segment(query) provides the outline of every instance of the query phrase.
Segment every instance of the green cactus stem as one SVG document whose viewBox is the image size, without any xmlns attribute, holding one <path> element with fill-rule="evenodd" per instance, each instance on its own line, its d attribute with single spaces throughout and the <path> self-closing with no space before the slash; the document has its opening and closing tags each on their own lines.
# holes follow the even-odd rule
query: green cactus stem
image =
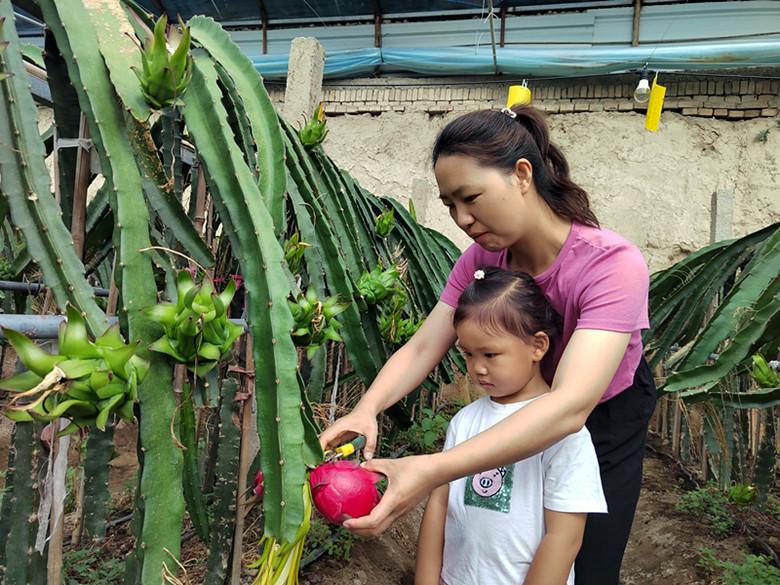
<svg viewBox="0 0 780 585">
<path fill-rule="evenodd" d="M 80 113 L 77 94 L 69 82 L 65 62 L 56 45 L 53 35 L 47 29 L 44 40 L 45 46 L 44 58 L 48 84 L 52 95 L 52 106 L 58 138 L 78 138 L 79 133 Z M 75 173 L 78 148 L 64 148 L 59 150 L 57 158 L 58 163 L 60 207 L 62 211 L 62 221 L 67 226 L 71 225 L 72 204 L 74 187 L 76 178 Z"/>
<path fill-rule="evenodd" d="M 2 582 L 7 585 L 27 585 L 33 582 L 35 571 L 31 564 L 42 562 L 41 555 L 31 550 L 35 543 L 37 528 L 38 483 L 37 472 L 37 447 L 38 441 L 33 422 L 22 422 L 15 425 L 12 441 L 13 459 L 13 484 L 10 491 L 3 496 L 9 499 L 9 529 L 5 543 L 5 572 Z"/>
<path fill-rule="evenodd" d="M 297 378 L 297 353 L 289 335 L 293 322 L 286 301 L 291 288 L 282 267 L 283 252 L 274 234 L 273 220 L 264 204 L 251 170 L 246 163 L 227 122 L 228 115 L 223 106 L 214 63 L 206 54 L 195 54 L 193 76 L 183 113 L 205 169 L 214 201 L 241 267 L 247 293 L 248 321 L 253 338 L 253 355 L 256 366 L 256 394 L 258 405 L 258 428 L 261 436 L 264 472 L 266 476 L 266 495 L 264 502 L 266 533 L 292 540 L 303 520 L 304 508 L 302 491 L 305 480 L 306 463 L 314 463 L 321 455 L 315 430 L 303 421 Z"/>
<path fill-rule="evenodd" d="M 87 8 L 79 3 L 62 4 L 51 0 L 41 0 L 39 4 L 66 60 L 70 77 L 79 95 L 79 101 L 90 125 L 90 133 L 100 155 L 102 169 L 111 187 L 111 204 L 116 222 L 114 239 L 118 246 L 117 278 L 121 283 L 122 306 L 119 319 L 127 319 L 130 339 L 143 341 L 140 353 L 145 354 L 145 345 L 152 341 L 154 329 L 141 313 L 141 308 L 156 303 L 156 288 L 148 286 L 154 279 L 150 258 L 139 251 L 149 248 L 149 218 L 142 192 L 142 181 L 128 134 L 138 129 L 126 119 L 126 115 L 118 101 L 102 55 L 93 49 L 99 45 Z M 147 380 L 138 388 L 141 412 L 139 427 L 144 457 L 140 494 L 144 502 L 144 520 L 138 547 L 143 556 L 142 582 L 158 584 L 163 564 L 174 570 L 171 555 L 178 558 L 184 506 L 181 490 L 182 454 L 171 438 L 169 429 L 176 404 L 171 389 L 172 369 L 161 356 L 149 355 L 150 369 Z"/>
<path fill-rule="evenodd" d="M 84 460 L 84 516 L 82 528 L 82 533 L 85 538 L 91 540 L 100 540 L 105 537 L 109 503 L 110 497 L 108 479 L 109 473 L 109 463 L 114 457 L 114 424 L 109 424 L 104 431 L 95 428 L 89 432 L 86 444 L 86 454 Z"/>
<path fill-rule="evenodd" d="M 19 41 L 13 25 L 13 9 L 10 0 L 1 0 L 0 5 L 0 19 L 6 21 L 0 27 L 0 42 L 9 42 L 7 49 L 0 54 L 0 74 L 5 72 L 13 74 L 0 82 L 0 142 L 12 147 L 0 149 L 0 189 L 8 200 L 14 224 L 24 234 L 30 254 L 39 264 L 59 306 L 63 308 L 68 301 L 85 313 L 92 333 L 101 333 L 107 326 L 105 315 L 96 303 L 92 289 L 84 277 L 84 268 L 73 247 L 71 235 L 60 217 L 60 208 L 51 194 L 48 171 L 44 162 L 44 147 L 37 128 L 37 111 L 26 81 L 26 74 L 19 49 Z"/>
<path fill-rule="evenodd" d="M 198 448 L 195 423 L 195 412 L 192 397 L 190 384 L 185 382 L 182 386 L 180 427 L 180 439 L 184 447 L 184 468 L 183 477 L 184 497 L 190 518 L 200 539 L 205 543 L 209 543 L 209 521 L 201 489 L 201 484 L 198 466 Z"/>
<path fill-rule="evenodd" d="M 259 168 L 259 186 L 262 199 L 271 216 L 277 235 L 281 235 L 285 227 L 285 204 L 286 178 L 284 168 L 284 150 L 281 131 L 274 107 L 264 87 L 262 78 L 252 63 L 241 51 L 222 27 L 211 18 L 196 15 L 189 22 L 194 41 L 202 46 L 224 70 L 229 75 L 242 102 L 253 137 L 257 155 L 256 161 L 249 161 L 249 167 L 256 173 Z"/>
<path fill-rule="evenodd" d="M 239 383 L 234 378 L 227 378 L 222 382 L 218 429 L 216 466 L 215 471 L 214 502 L 212 506 L 214 521 L 212 528 L 207 565 L 207 572 L 203 585 L 223 585 L 230 568 L 231 548 L 235 523 L 235 516 L 237 481 L 236 470 L 238 469 L 241 433 L 235 422 L 238 418 L 238 403 L 235 399 Z"/>
<path fill-rule="evenodd" d="M 353 301 L 340 318 L 344 326 L 342 332 L 350 358 L 362 380 L 368 384 L 376 376 L 378 365 L 385 361 L 378 330 L 370 325 L 365 328 L 359 309 L 367 305 L 357 294 L 348 268 L 349 262 L 338 245 L 339 241 L 321 206 L 320 199 L 312 188 L 306 171 L 301 164 L 301 157 L 306 155 L 300 145 L 295 145 L 288 135 L 284 137 L 287 150 L 287 164 L 290 174 L 290 178 L 288 191 L 295 211 L 297 222 L 304 240 L 312 244 L 311 257 L 319 261 L 327 273 L 332 293 L 338 294 L 344 302 Z M 352 271 L 359 274 L 362 267 L 352 263 Z"/>
</svg>

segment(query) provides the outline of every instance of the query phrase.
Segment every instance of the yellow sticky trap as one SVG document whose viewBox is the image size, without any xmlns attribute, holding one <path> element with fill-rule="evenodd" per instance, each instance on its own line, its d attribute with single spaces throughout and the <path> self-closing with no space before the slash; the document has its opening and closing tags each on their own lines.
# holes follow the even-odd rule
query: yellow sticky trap
<svg viewBox="0 0 780 585">
<path fill-rule="evenodd" d="M 666 86 L 657 84 L 658 75 L 656 74 L 653 80 L 646 114 L 645 128 L 650 131 L 657 132 L 658 128 L 666 91 Z"/>
<path fill-rule="evenodd" d="M 506 105 L 507 109 L 515 105 L 526 105 L 531 103 L 532 97 L 530 89 L 525 85 L 512 85 L 509 89 Z"/>
</svg>

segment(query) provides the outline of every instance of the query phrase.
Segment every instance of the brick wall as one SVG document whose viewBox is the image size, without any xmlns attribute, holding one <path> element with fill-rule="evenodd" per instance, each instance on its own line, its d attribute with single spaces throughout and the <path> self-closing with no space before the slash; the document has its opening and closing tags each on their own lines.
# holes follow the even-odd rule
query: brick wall
<svg viewBox="0 0 780 585">
<path fill-rule="evenodd" d="M 382 78 L 349 80 L 337 83 L 329 82 L 322 88 L 326 115 L 396 112 L 426 112 L 432 115 L 494 107 L 505 102 L 509 82 L 487 83 L 478 79 L 441 79 Z M 661 74 L 659 83 L 668 87 L 663 111 L 674 111 L 683 115 L 722 118 L 733 120 L 777 116 L 780 108 L 780 80 L 754 79 Z M 636 104 L 632 98 L 638 78 L 637 74 L 615 76 L 529 82 L 535 105 L 550 113 L 617 111 L 645 111 L 646 105 Z M 283 103 L 284 86 L 268 84 L 273 102 Z M 761 74 L 778 77 L 780 69 Z"/>
</svg>

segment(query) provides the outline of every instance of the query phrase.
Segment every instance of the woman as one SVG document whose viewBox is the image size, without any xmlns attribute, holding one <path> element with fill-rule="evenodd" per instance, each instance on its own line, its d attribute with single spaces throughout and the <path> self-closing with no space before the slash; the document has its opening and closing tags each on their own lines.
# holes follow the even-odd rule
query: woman
<svg viewBox="0 0 780 585">
<path fill-rule="evenodd" d="M 437 487 L 458 478 L 525 459 L 586 426 L 594 441 L 609 513 L 590 516 L 575 567 L 577 585 L 617 585 L 622 558 L 638 498 L 647 423 L 655 405 L 656 394 L 650 370 L 642 357 L 641 329 L 647 328 L 648 271 L 640 250 L 617 234 L 599 227 L 584 190 L 571 181 L 565 156 L 551 143 L 543 114 L 533 107 L 516 106 L 511 110 L 485 110 L 466 114 L 448 124 L 438 136 L 433 151 L 434 170 L 441 198 L 457 225 L 475 241 L 454 266 L 440 300 L 417 333 L 390 358 L 353 412 L 336 422 L 320 436 L 324 448 L 332 447 L 359 433 L 367 436 L 366 458 L 371 459 L 376 446 L 377 414 L 415 389 L 443 357 L 456 339 L 452 319 L 459 296 L 479 266 L 491 265 L 531 274 L 563 321 L 563 334 L 544 371 L 553 391 L 480 434 L 444 452 L 392 460 L 370 460 L 365 466 L 388 477 L 388 488 L 382 500 L 369 517 L 346 521 L 345 526 L 359 535 L 377 535 Z"/>
</svg>

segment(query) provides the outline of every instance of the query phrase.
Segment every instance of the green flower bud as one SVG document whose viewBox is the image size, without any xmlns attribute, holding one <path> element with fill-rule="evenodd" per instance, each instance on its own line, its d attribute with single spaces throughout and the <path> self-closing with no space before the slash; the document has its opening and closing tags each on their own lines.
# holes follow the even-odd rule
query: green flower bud
<svg viewBox="0 0 780 585">
<path fill-rule="evenodd" d="M 326 126 L 323 103 L 321 102 L 315 109 L 312 116 L 299 131 L 299 138 L 301 142 L 306 149 L 310 149 L 322 143 L 327 135 L 328 130 Z"/>
</svg>

